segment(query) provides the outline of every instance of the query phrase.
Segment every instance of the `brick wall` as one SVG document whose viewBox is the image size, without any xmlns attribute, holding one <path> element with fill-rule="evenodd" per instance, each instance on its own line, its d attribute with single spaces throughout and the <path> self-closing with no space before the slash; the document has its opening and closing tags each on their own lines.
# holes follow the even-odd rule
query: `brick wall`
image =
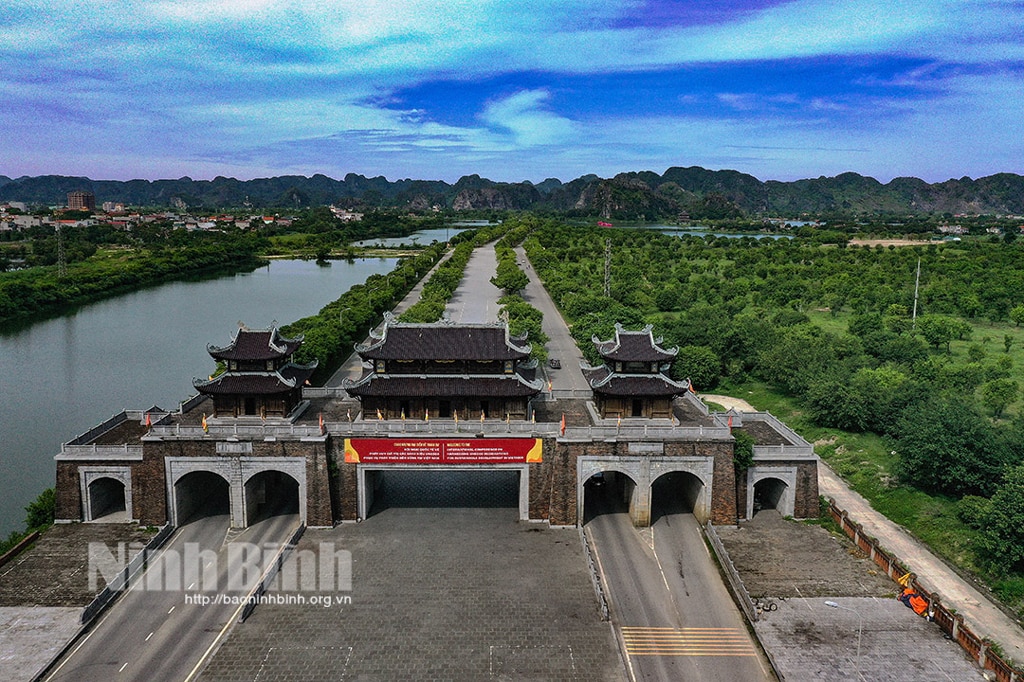
<svg viewBox="0 0 1024 682">
<path fill-rule="evenodd" d="M 794 502 L 794 518 L 815 518 L 820 514 L 817 469 L 817 461 L 797 463 L 797 485 Z"/>
</svg>

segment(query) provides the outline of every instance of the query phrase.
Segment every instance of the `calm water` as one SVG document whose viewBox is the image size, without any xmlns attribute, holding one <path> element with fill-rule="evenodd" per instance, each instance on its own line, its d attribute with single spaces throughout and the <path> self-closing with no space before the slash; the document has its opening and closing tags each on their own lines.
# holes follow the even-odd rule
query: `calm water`
<svg viewBox="0 0 1024 682">
<path fill-rule="evenodd" d="M 54 486 L 55 456 L 64 443 L 123 409 L 176 408 L 179 402 L 193 395 L 192 377 L 205 377 L 215 368 L 205 345 L 228 343 L 240 320 L 252 328 L 266 327 L 275 320 L 282 325 L 312 314 L 372 274 L 390 272 L 397 259 L 359 259 L 353 262 L 333 261 L 330 267 L 321 267 L 310 261 L 276 260 L 254 272 L 194 282 L 170 283 L 90 305 L 63 317 L 45 321 L 21 331 L 0 336 L 0 536 L 22 528 L 25 506 L 45 488 Z"/>
<path fill-rule="evenodd" d="M 421 246 L 430 245 L 433 241 L 445 242 L 450 238 L 463 231 L 474 228 L 463 226 L 451 226 L 446 228 L 434 228 L 415 232 L 405 237 L 383 238 L 370 239 L 353 242 L 352 246 L 363 247 L 373 247 L 378 246 L 394 248 L 404 245 L 410 246 L 414 244 Z"/>
</svg>

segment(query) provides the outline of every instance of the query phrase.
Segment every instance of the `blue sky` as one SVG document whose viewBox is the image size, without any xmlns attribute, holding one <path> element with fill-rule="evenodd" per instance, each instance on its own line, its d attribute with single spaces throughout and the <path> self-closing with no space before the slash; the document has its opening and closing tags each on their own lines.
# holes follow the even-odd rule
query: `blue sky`
<svg viewBox="0 0 1024 682">
<path fill-rule="evenodd" d="M 884 181 L 909 174 L 931 181 L 1024 170 L 1024 2 L 1007 0 L 590 0 L 450 0 L 438 3 L 421 0 L 153 0 L 6 0 L 0 7 L 0 173 L 14 177 L 52 173 L 110 179 L 231 176 L 243 179 L 285 174 L 367 175 L 449 180 L 473 173 L 501 181 L 539 180 L 695 165 L 750 173 L 760 178 L 786 180 L 855 171 Z"/>
</svg>

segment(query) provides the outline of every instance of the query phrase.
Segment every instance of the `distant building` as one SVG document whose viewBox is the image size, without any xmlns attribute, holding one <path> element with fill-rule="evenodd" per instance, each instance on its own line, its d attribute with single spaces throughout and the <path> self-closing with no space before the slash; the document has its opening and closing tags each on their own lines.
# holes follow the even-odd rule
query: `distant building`
<svg viewBox="0 0 1024 682">
<path fill-rule="evenodd" d="M 72 210 L 86 210 L 93 211 L 96 207 L 96 202 L 94 194 L 90 192 L 80 191 L 75 191 L 67 194 L 67 200 L 68 208 Z"/>
<path fill-rule="evenodd" d="M 125 210 L 123 203 L 117 202 L 111 202 L 103 202 L 102 207 L 103 211 L 109 213 L 119 213 Z"/>
</svg>

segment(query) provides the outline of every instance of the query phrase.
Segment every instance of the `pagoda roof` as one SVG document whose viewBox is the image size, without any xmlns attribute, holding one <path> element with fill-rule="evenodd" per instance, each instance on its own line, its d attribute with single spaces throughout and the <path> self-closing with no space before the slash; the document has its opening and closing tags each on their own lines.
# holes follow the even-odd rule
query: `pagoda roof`
<svg viewBox="0 0 1024 682">
<path fill-rule="evenodd" d="M 442 396 L 449 397 L 528 397 L 539 393 L 543 388 L 543 383 L 536 379 L 531 380 L 522 374 L 516 373 L 505 375 L 433 375 L 377 374 L 368 368 L 363 376 L 353 381 L 347 380 L 342 382 L 342 387 L 352 396 L 399 397 L 413 398 Z"/>
<path fill-rule="evenodd" d="M 211 356 L 218 360 L 257 361 L 273 360 L 290 356 L 301 346 L 303 339 L 302 335 L 291 339 L 281 336 L 276 325 L 263 329 L 254 330 L 241 325 L 233 337 L 230 344 L 220 347 L 209 344 L 207 349 Z"/>
<path fill-rule="evenodd" d="M 581 367 L 586 379 L 595 393 L 612 396 L 648 396 L 653 397 L 662 396 L 667 397 L 685 394 L 689 389 L 689 382 L 677 382 L 660 373 L 646 374 L 631 374 L 614 372 L 604 364 L 597 368 L 586 366 Z"/>
<path fill-rule="evenodd" d="M 385 313 L 385 319 L 381 333 L 371 333 L 371 342 L 363 344 L 356 344 L 355 349 L 363 359 L 403 360 L 408 361 L 425 360 L 497 361 L 526 359 L 529 355 L 532 347 L 526 341 L 526 335 L 512 336 L 505 322 L 474 324 L 457 324 L 446 321 L 431 323 L 400 323 L 389 313 Z"/>
<path fill-rule="evenodd" d="M 678 352 L 678 348 L 664 349 L 659 345 L 664 341 L 662 337 L 655 338 L 652 331 L 653 325 L 648 325 L 639 331 L 625 331 L 620 323 L 615 323 L 615 337 L 606 341 L 602 341 L 595 335 L 592 340 L 598 353 L 607 360 L 627 362 L 664 362 L 672 360 Z"/>
<path fill-rule="evenodd" d="M 308 365 L 289 364 L 276 371 L 229 371 L 207 380 L 193 379 L 193 386 L 203 394 L 252 395 L 269 395 L 289 392 L 303 385 L 313 373 L 317 365 L 315 361 Z"/>
</svg>

